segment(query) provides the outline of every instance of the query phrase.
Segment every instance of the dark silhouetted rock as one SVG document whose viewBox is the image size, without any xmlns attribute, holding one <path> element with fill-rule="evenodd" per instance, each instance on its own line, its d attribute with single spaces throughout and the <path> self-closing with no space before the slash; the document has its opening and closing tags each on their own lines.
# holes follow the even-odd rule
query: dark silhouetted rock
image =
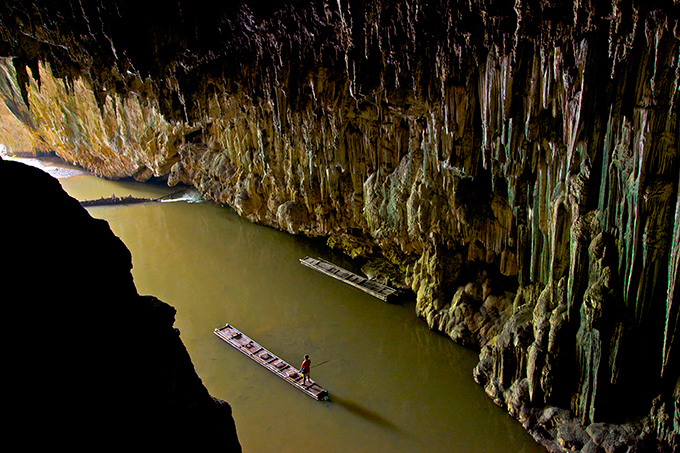
<svg viewBox="0 0 680 453">
<path fill-rule="evenodd" d="M 26 450 L 63 447 L 77 451 L 141 448 L 156 451 L 195 451 L 212 449 L 241 452 L 229 404 L 210 396 L 197 375 L 177 330 L 173 328 L 175 309 L 151 296 L 138 296 L 131 273 L 131 255 L 120 239 L 114 235 L 105 221 L 92 218 L 89 213 L 63 191 L 57 180 L 38 169 L 14 162 L 0 160 L 0 184 L 5 195 L 1 204 L 2 276 L 6 394 L 4 407 L 9 416 L 4 426 L 8 443 Z"/>
</svg>

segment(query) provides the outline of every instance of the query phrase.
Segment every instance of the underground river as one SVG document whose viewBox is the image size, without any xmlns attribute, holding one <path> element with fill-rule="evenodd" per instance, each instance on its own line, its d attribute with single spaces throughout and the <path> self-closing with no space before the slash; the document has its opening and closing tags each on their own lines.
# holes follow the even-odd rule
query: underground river
<svg viewBox="0 0 680 453">
<path fill-rule="evenodd" d="M 346 261 L 321 245 L 248 222 L 229 209 L 210 202 L 192 202 L 191 193 L 181 196 L 181 201 L 88 209 L 92 216 L 105 219 L 133 254 L 133 276 L 140 294 L 151 294 L 177 308 L 176 323 L 198 373 L 212 395 L 230 402 L 243 452 L 543 452 L 517 422 L 493 404 L 471 377 L 478 355 L 429 330 L 424 322 L 415 317 L 413 303 L 389 305 L 299 264 L 299 258 L 319 256 L 348 266 Z M 332 402 L 324 403 L 309 398 L 221 341 L 212 331 L 228 322 L 296 367 L 307 352 L 315 363 L 328 362 L 312 369 L 312 377 L 330 392 Z M 81 200 L 111 195 L 157 197 L 175 192 L 175 188 L 129 182 L 111 182 L 50 163 L 51 171 L 70 195 Z"/>
</svg>

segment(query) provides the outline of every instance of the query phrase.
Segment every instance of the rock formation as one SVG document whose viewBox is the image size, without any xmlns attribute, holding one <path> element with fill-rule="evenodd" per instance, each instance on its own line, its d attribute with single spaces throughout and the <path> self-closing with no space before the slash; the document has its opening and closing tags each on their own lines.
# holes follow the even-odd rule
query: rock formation
<svg viewBox="0 0 680 453">
<path fill-rule="evenodd" d="M 677 0 L 543 1 L 316 1 L 202 3 L 178 0 L 169 5 L 118 0 L 100 3 L 33 1 L 2 3 L 0 55 L 13 58 L 3 64 L 2 94 L 17 124 L 24 125 L 31 149 L 50 151 L 105 177 L 163 178 L 196 186 L 208 198 L 228 204 L 250 220 L 298 234 L 322 237 L 351 255 L 372 258 L 398 269 L 397 283 L 414 290 L 417 315 L 458 343 L 482 348 L 474 378 L 542 443 L 554 451 L 612 451 L 624 447 L 665 451 L 677 446 L 680 427 L 680 360 L 678 349 L 680 230 L 679 88 L 680 84 L 680 5 Z"/>
<path fill-rule="evenodd" d="M 5 316 L 5 368 L 8 379 L 5 407 L 9 416 L 5 431 L 17 448 L 30 450 L 48 447 L 67 447 L 74 451 L 140 448 L 152 450 L 187 451 L 215 449 L 241 452 L 229 404 L 210 396 L 197 375 L 177 330 L 173 328 L 175 309 L 151 296 L 138 296 L 131 274 L 132 263 L 130 252 L 112 232 L 105 221 L 92 218 L 78 202 L 66 194 L 55 179 L 40 170 L 22 164 L 0 160 L 0 179 L 5 196 L 0 206 L 3 218 L 0 233 L 3 239 L 2 268 L 2 285 Z"/>
</svg>

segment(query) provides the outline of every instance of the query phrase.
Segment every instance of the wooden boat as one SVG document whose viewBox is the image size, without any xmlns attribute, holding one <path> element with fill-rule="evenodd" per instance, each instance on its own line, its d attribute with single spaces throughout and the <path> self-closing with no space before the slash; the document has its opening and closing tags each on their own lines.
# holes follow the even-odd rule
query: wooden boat
<svg viewBox="0 0 680 453">
<path fill-rule="evenodd" d="M 276 375 L 307 395 L 317 400 L 328 400 L 329 396 L 328 391 L 319 386 L 316 382 L 312 381 L 308 384 L 303 384 L 303 377 L 295 367 L 293 367 L 248 337 L 233 326 L 226 324 L 224 327 L 213 330 L 215 334 L 230 345 Z"/>
<path fill-rule="evenodd" d="M 157 202 L 161 200 L 155 199 L 135 197 L 129 195 L 125 197 L 118 197 L 113 195 L 109 197 L 91 200 L 86 200 L 80 201 L 81 206 L 85 207 L 117 205 L 132 204 L 146 203 L 151 202 Z"/>
<path fill-rule="evenodd" d="M 101 197 L 98 199 L 80 201 L 81 206 L 86 207 L 99 206 L 120 205 L 159 202 L 164 199 L 169 198 L 186 191 L 186 189 L 181 189 L 170 194 L 157 198 L 134 197 L 131 195 L 124 197 L 118 197 L 113 194 L 109 197 Z"/>
<path fill-rule="evenodd" d="M 395 289 L 377 282 L 367 279 L 322 259 L 314 259 L 306 256 L 304 259 L 300 259 L 301 264 L 348 284 L 386 302 L 390 302 L 399 296 L 399 291 Z"/>
</svg>

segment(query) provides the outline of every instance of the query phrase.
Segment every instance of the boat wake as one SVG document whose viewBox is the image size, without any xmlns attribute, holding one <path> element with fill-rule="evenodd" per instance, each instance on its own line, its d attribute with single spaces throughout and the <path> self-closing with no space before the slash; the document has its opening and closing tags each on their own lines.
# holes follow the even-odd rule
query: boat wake
<svg viewBox="0 0 680 453">
<path fill-rule="evenodd" d="M 180 201 L 190 203 L 199 203 L 205 201 L 205 200 L 197 190 L 192 189 L 188 189 L 172 195 L 165 198 L 160 198 L 158 201 L 165 203 L 170 202 L 176 202 Z"/>
</svg>

